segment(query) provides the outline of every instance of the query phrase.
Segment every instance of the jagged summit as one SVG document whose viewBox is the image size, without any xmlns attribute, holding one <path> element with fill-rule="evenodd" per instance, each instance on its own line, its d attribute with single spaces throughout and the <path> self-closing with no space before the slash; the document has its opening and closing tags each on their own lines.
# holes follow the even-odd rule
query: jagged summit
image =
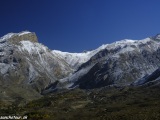
<svg viewBox="0 0 160 120">
<path fill-rule="evenodd" d="M 114 42 L 110 44 L 104 44 L 99 47 L 98 48 L 93 50 L 80 53 L 73 53 L 65 52 L 58 50 L 53 50 L 52 53 L 59 56 L 59 57 L 63 59 L 72 67 L 77 68 L 82 64 L 88 61 L 91 57 L 95 55 L 99 52 L 105 50 L 105 49 L 111 51 L 117 51 L 117 54 L 115 54 L 115 58 L 116 56 L 118 57 L 120 53 L 124 53 L 129 51 L 133 51 L 139 48 L 137 47 L 143 45 L 141 44 L 146 44 L 152 41 L 153 42 L 150 38 L 146 38 L 141 40 L 136 40 L 126 39 Z"/>
<path fill-rule="evenodd" d="M 160 33 L 155 36 L 151 38 L 155 39 L 153 40 L 158 40 L 159 42 L 160 38 Z"/>
<path fill-rule="evenodd" d="M 0 38 L 1 43 L 2 42 L 4 41 L 8 41 L 12 43 L 16 43 L 15 44 L 21 41 L 26 40 L 33 42 L 38 42 L 38 39 L 35 33 L 33 32 L 25 31 L 23 31 L 19 33 L 9 33 Z"/>
</svg>

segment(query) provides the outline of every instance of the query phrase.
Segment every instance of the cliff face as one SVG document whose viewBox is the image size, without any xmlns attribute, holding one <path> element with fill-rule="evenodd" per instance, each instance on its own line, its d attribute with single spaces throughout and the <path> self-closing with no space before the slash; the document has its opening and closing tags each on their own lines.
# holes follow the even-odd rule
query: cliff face
<svg viewBox="0 0 160 120">
<path fill-rule="evenodd" d="M 16 44 L 20 42 L 21 41 L 27 40 L 33 42 L 38 42 L 38 39 L 35 33 L 34 32 L 30 32 L 27 31 L 23 32 L 16 34 L 14 34 L 7 40 L 14 44 Z"/>
</svg>

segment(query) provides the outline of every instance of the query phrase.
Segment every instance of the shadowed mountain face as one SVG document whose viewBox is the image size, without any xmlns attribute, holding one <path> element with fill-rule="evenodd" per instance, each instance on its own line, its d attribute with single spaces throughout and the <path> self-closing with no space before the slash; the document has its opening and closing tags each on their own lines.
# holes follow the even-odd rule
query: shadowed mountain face
<svg viewBox="0 0 160 120">
<path fill-rule="evenodd" d="M 160 44 L 157 37 L 156 36 L 152 38 L 147 38 L 143 40 L 135 41 L 137 40 L 124 40 L 120 41 L 110 44 L 106 45 L 104 49 L 102 49 L 99 51 L 94 55 L 86 62 L 82 64 L 81 65 L 75 73 L 61 80 L 62 87 L 71 88 L 79 87 L 85 89 L 92 89 L 114 84 L 123 85 L 129 85 L 141 78 L 152 73 L 153 72 L 160 66 Z"/>
<path fill-rule="evenodd" d="M 159 77 L 160 57 L 160 49 L 159 34 L 154 37 L 141 40 L 128 40 L 128 39 L 120 41 L 110 44 L 103 45 L 96 49 L 92 51 L 88 51 L 83 53 L 73 53 L 63 52 L 56 50 L 51 51 L 45 46 L 39 43 L 36 34 L 26 31 L 19 33 L 10 33 L 0 38 L 0 90 L 1 100 L 5 100 L 7 102 L 12 102 L 18 98 L 28 100 L 36 99 L 47 93 L 63 89 L 63 90 L 76 88 L 89 89 L 99 88 L 110 85 L 117 85 L 121 86 L 128 85 L 140 85 L 148 82 L 154 80 Z"/>
</svg>

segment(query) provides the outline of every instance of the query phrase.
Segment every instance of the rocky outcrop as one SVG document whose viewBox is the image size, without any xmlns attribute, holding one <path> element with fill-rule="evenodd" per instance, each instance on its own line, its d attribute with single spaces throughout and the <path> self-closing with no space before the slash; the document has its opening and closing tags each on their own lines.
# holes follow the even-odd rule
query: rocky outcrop
<svg viewBox="0 0 160 120">
<path fill-rule="evenodd" d="M 34 32 L 30 32 L 26 31 L 24 32 L 20 32 L 22 33 L 15 34 L 7 40 L 14 44 L 17 44 L 21 41 L 27 40 L 33 42 L 38 42 L 38 39 L 35 33 Z"/>
</svg>

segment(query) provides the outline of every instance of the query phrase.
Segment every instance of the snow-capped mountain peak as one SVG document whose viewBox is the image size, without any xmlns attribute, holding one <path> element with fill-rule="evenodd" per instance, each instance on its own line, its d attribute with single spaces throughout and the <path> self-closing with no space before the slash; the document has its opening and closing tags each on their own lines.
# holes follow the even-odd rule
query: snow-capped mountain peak
<svg viewBox="0 0 160 120">
<path fill-rule="evenodd" d="M 152 40 L 149 38 L 145 38 L 147 39 L 140 40 L 136 40 L 126 39 L 114 42 L 110 44 L 104 44 L 97 48 L 97 49 L 90 51 L 79 53 L 74 53 L 64 52 L 57 50 L 53 50 L 52 53 L 57 55 L 61 58 L 65 60 L 71 67 L 76 68 L 77 68 L 82 64 L 86 62 L 93 56 L 99 52 L 105 49 L 109 50 L 113 50 L 118 48 L 122 48 L 123 50 L 120 52 L 125 52 L 134 50 L 136 48 L 129 47 L 132 45 L 136 46 L 136 47 L 141 44 L 144 44 Z"/>
<path fill-rule="evenodd" d="M 160 33 L 156 35 L 157 36 L 151 37 L 156 40 L 160 40 Z"/>
<path fill-rule="evenodd" d="M 50 50 L 45 46 L 38 42 L 37 37 L 33 32 L 26 31 L 18 33 L 10 33 L 0 38 L 0 83 L 12 87 L 12 82 L 14 85 L 25 86 L 31 90 L 35 90 L 37 92 L 51 91 L 55 89 L 68 88 L 74 88 L 78 86 L 81 88 L 87 88 L 87 89 L 106 86 L 116 84 L 129 84 L 136 80 L 141 78 L 147 74 L 149 74 L 156 70 L 160 65 L 160 43 L 158 39 L 160 35 L 155 38 L 146 38 L 142 40 L 134 40 L 126 39 L 108 44 L 104 44 L 97 48 L 97 49 L 80 53 L 74 53 L 64 52 L 57 50 Z"/>
</svg>

